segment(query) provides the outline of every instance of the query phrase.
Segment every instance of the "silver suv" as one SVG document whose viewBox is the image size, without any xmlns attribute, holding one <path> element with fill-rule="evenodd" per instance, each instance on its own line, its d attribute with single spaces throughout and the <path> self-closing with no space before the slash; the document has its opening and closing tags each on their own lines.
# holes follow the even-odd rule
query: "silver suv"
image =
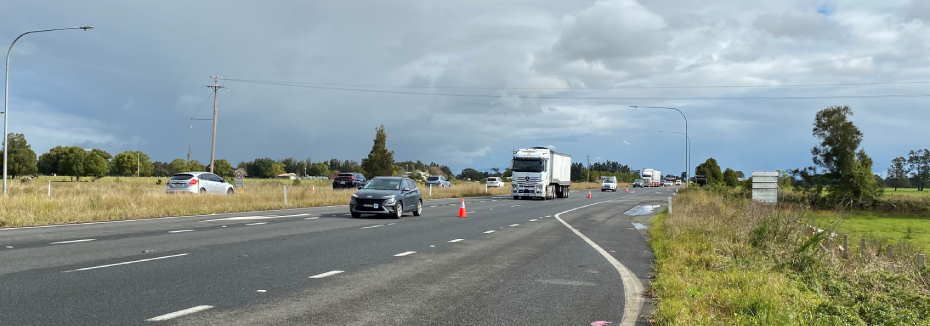
<svg viewBox="0 0 930 326">
<path fill-rule="evenodd" d="M 235 193 L 234 187 L 223 179 L 215 174 L 207 172 L 185 172 L 173 175 L 167 183 L 166 190 L 167 194 L 178 193 L 210 193 L 215 194 L 230 195 Z"/>
<path fill-rule="evenodd" d="M 433 186 L 436 187 L 451 187 L 451 182 L 447 180 L 445 176 L 432 176 L 428 177 L 425 183 L 427 187 Z"/>
</svg>

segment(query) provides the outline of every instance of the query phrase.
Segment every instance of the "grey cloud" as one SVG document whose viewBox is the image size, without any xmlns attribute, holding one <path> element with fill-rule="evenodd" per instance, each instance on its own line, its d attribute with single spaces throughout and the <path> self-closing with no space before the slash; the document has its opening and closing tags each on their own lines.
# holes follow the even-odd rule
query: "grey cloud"
<svg viewBox="0 0 930 326">
<path fill-rule="evenodd" d="M 838 36 L 840 32 L 838 26 L 827 17 L 821 14 L 813 12 L 803 12 L 790 11 L 777 14 L 767 14 L 757 17 L 753 23 L 754 27 L 776 37 L 784 37 L 798 39 L 821 39 Z"/>
</svg>

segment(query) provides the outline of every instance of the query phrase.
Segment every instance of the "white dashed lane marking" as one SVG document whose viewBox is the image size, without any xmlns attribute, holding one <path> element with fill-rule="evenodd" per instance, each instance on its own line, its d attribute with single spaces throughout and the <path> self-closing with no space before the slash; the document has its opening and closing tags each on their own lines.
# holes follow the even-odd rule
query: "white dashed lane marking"
<svg viewBox="0 0 930 326">
<path fill-rule="evenodd" d="M 448 241 L 448 242 L 453 243 L 462 241 L 465 239 L 456 239 L 452 240 Z"/>
<path fill-rule="evenodd" d="M 518 226 L 521 224 L 511 224 L 513 225 L 509 225 L 512 227 Z"/>
<path fill-rule="evenodd" d="M 530 219 L 532 220 L 528 220 L 531 222 L 537 221 L 537 219 Z"/>
<path fill-rule="evenodd" d="M 393 255 L 396 257 L 400 257 L 410 255 L 416 253 L 415 251 L 409 251 L 401 253 L 400 253 Z"/>
<path fill-rule="evenodd" d="M 184 230 L 180 230 L 168 231 L 168 233 L 179 233 L 188 232 L 192 232 L 195 230 L 191 229 L 186 229 Z"/>
<path fill-rule="evenodd" d="M 256 223 L 252 223 L 246 224 L 244 225 L 249 226 L 262 225 L 267 224 L 267 222 L 258 222 Z"/>
<path fill-rule="evenodd" d="M 150 322 L 159 321 L 163 321 L 168 320 L 182 316 L 194 313 L 213 308 L 213 306 L 205 305 L 201 305 L 190 308 L 151 318 L 146 320 Z"/>
<path fill-rule="evenodd" d="M 312 279 L 317 279 L 326 277 L 342 273 L 345 271 L 338 270 L 334 270 L 332 271 L 331 271 L 308 277 Z"/>
<path fill-rule="evenodd" d="M 51 244 L 62 244 L 79 243 L 84 242 L 95 241 L 95 239 L 79 239 L 81 240 L 76 240 L 62 241 L 50 243 Z"/>
<path fill-rule="evenodd" d="M 382 225 L 378 225 L 363 227 L 360 229 L 364 229 L 375 228 L 384 226 L 383 224 Z"/>
<path fill-rule="evenodd" d="M 483 233 L 488 234 L 493 233 L 496 231 L 494 230 L 488 230 L 490 231 L 486 231 Z"/>
<path fill-rule="evenodd" d="M 183 253 L 185 254 L 180 254 L 151 258 L 132 261 L 110 264 L 97 266 L 77 269 L 73 270 L 65 271 L 66 272 L 83 271 L 110 267 L 130 264 L 157 260 L 171 258 L 185 256 L 189 253 Z"/>
</svg>

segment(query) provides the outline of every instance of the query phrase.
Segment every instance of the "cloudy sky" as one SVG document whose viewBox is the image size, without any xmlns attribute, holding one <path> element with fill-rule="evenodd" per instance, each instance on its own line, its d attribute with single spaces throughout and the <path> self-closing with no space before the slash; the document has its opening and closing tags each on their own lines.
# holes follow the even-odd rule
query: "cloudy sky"
<svg viewBox="0 0 930 326">
<path fill-rule="evenodd" d="M 685 132 L 684 120 L 674 111 L 628 107 L 634 105 L 679 107 L 688 117 L 693 166 L 712 156 L 723 166 L 745 171 L 794 168 L 809 165 L 814 112 L 832 105 L 849 105 L 855 111 L 854 121 L 865 133 L 863 146 L 876 162 L 875 171 L 884 171 L 892 158 L 929 145 L 927 97 L 861 97 L 876 95 L 930 94 L 925 83 L 897 83 L 930 81 L 930 2 L 905 0 L 867 1 L 686 1 L 682 0 L 524 1 L 119 1 L 9 0 L 0 2 L 0 42 L 4 47 L 23 31 L 93 24 L 93 31 L 67 31 L 27 35 L 16 44 L 11 58 L 10 132 L 24 133 L 39 155 L 55 145 L 77 145 L 111 151 L 141 150 L 162 161 L 185 156 L 190 145 L 195 159 L 209 161 L 211 122 L 191 120 L 212 115 L 211 75 L 226 77 L 219 101 L 217 156 L 235 162 L 262 157 L 361 160 L 369 151 L 376 126 L 385 124 L 395 159 L 433 161 L 459 169 L 507 166 L 511 149 L 549 145 L 578 159 L 606 160 L 673 173 L 684 171 L 684 136 L 656 131 Z M 876 85 L 787 86 L 791 85 L 884 83 Z M 344 91 L 360 88 L 379 92 Z"/>
</svg>

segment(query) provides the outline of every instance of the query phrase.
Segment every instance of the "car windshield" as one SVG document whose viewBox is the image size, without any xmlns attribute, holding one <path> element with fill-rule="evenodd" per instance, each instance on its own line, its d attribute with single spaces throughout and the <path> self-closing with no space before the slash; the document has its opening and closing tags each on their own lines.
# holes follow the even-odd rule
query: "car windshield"
<svg viewBox="0 0 930 326">
<path fill-rule="evenodd" d="M 177 174 L 173 176 L 172 176 L 170 180 L 189 180 L 194 177 L 192 174 Z"/>
<path fill-rule="evenodd" d="M 514 159 L 512 172 L 542 172 L 544 168 L 542 160 L 536 159 Z"/>
<path fill-rule="evenodd" d="M 644 181 L 640 179 L 638 179 L 633 182 L 635 183 L 641 183 Z"/>
<path fill-rule="evenodd" d="M 441 178 L 437 177 L 433 176 L 435 177 L 428 177 L 427 180 L 430 181 L 436 181 L 440 179 Z"/>
<path fill-rule="evenodd" d="M 375 179 L 368 182 L 364 189 L 382 190 L 399 190 L 401 182 L 397 179 Z"/>
</svg>

